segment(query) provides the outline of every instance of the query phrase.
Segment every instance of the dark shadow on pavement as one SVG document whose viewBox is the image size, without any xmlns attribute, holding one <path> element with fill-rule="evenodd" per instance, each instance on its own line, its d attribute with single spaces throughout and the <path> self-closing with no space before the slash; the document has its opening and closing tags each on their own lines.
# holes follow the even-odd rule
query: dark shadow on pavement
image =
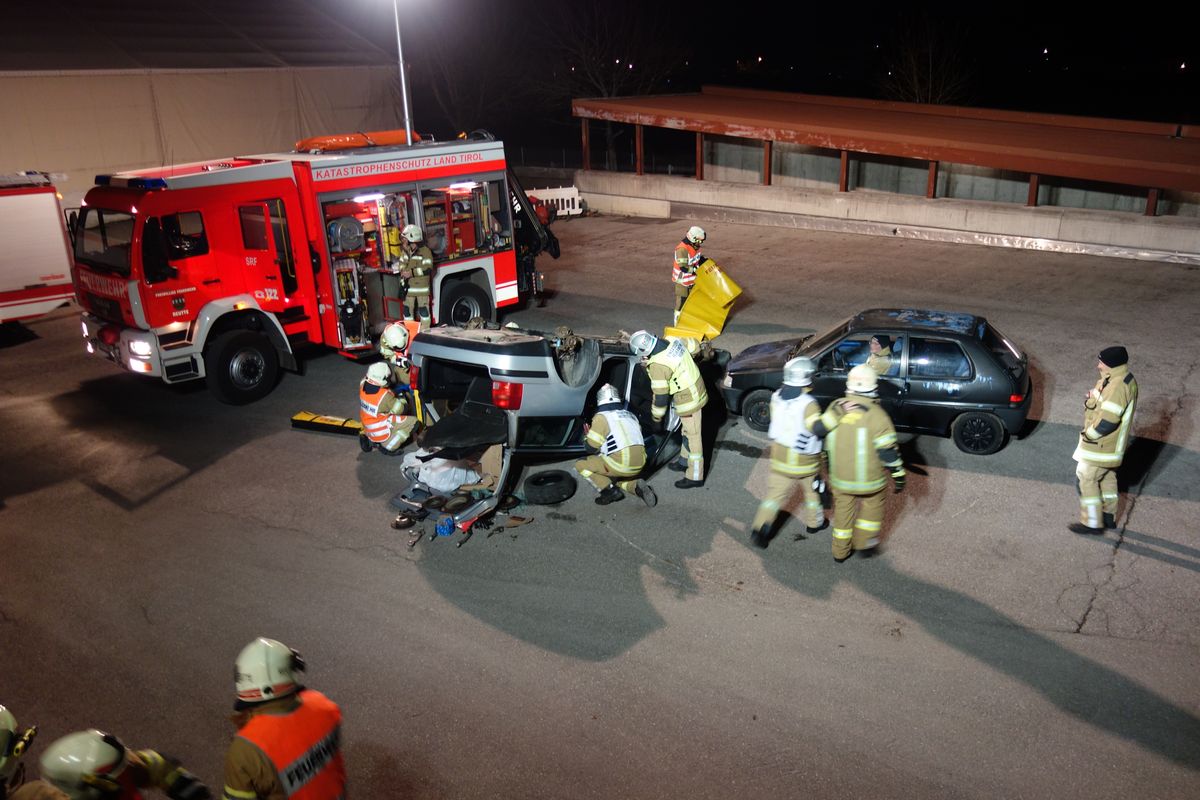
<svg viewBox="0 0 1200 800">
<path fill-rule="evenodd" d="M 6 322 L 0 325 L 0 349 L 17 346 L 40 338 L 38 334 L 20 322 Z"/>
</svg>

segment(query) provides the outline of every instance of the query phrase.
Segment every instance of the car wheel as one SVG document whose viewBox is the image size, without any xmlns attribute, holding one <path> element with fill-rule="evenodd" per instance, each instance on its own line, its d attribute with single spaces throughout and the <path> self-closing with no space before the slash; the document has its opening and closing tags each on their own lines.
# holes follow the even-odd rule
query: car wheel
<svg viewBox="0 0 1200 800">
<path fill-rule="evenodd" d="M 765 432 L 769 429 L 770 421 L 770 403 L 773 392 L 769 389 L 757 389 L 748 393 L 742 402 L 742 415 L 746 422 L 752 429 Z"/>
<path fill-rule="evenodd" d="M 563 502 L 571 497 L 575 492 L 577 485 L 575 477 L 570 472 L 563 470 L 546 470 L 529 476 L 524 483 L 524 491 L 526 502 L 537 505 L 549 505 Z"/>
<path fill-rule="evenodd" d="M 1004 426 L 1000 419 L 992 414 L 984 412 L 967 412 L 957 417 L 954 421 L 951 432 L 955 444 L 961 451 L 976 455 L 986 455 L 994 453 L 1003 446 L 1006 434 Z"/>
<path fill-rule="evenodd" d="M 219 336 L 206 350 L 204 354 L 207 386 L 221 402 L 234 405 L 246 404 L 263 398 L 274 388 L 279 372 L 278 355 L 267 336 L 248 330 L 231 330 Z"/>
<path fill-rule="evenodd" d="M 438 322 L 463 327 L 473 318 L 480 317 L 487 321 L 493 320 L 495 316 L 495 308 L 486 290 L 465 280 L 461 280 L 450 284 L 446 287 L 440 303 L 440 311 Z"/>
</svg>

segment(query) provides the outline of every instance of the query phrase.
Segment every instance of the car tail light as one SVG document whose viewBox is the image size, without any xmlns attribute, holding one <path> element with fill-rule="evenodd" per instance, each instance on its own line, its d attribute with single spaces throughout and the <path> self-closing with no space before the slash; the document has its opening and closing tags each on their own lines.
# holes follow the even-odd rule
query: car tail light
<svg viewBox="0 0 1200 800">
<path fill-rule="evenodd" d="M 499 381 L 492 381 L 492 398 L 493 404 L 502 409 L 516 410 L 520 408 L 522 400 L 523 384 Z"/>
<path fill-rule="evenodd" d="M 410 363 L 408 375 L 409 375 L 409 383 L 410 387 L 419 389 L 419 378 L 420 368 L 415 365 Z"/>
<path fill-rule="evenodd" d="M 1009 400 L 1010 404 L 1018 404 L 1023 402 L 1025 395 L 1021 394 L 1011 394 Z"/>
<path fill-rule="evenodd" d="M 105 345 L 112 346 L 116 345 L 120 339 L 120 332 L 118 328 L 111 326 L 103 326 L 98 333 L 98 337 Z"/>
</svg>

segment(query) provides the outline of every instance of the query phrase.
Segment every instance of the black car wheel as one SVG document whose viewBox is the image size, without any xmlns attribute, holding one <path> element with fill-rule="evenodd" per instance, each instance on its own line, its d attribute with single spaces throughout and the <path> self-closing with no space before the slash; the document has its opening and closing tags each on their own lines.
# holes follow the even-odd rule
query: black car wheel
<svg viewBox="0 0 1200 800">
<path fill-rule="evenodd" d="M 742 415 L 747 423 L 752 429 L 765 432 L 769 429 L 770 421 L 770 403 L 773 392 L 768 389 L 757 389 L 748 393 L 742 402 Z"/>
<path fill-rule="evenodd" d="M 952 426 L 952 438 L 959 449 L 967 453 L 977 455 L 986 455 L 994 453 L 1003 446 L 1005 439 L 1005 429 L 1000 419 L 992 414 L 984 412 L 967 412 L 957 417 Z"/>
<path fill-rule="evenodd" d="M 524 492 L 526 501 L 531 504 L 540 505 L 550 505 L 563 502 L 573 496 L 577 486 L 575 478 L 570 472 L 563 470 L 546 470 L 529 476 L 524 483 Z"/>
</svg>

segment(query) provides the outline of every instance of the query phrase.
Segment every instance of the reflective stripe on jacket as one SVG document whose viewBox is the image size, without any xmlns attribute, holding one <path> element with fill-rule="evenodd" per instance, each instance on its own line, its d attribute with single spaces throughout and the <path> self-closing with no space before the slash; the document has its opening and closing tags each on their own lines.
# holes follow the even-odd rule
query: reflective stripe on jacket
<svg viewBox="0 0 1200 800">
<path fill-rule="evenodd" d="M 676 247 L 674 254 L 674 263 L 672 275 L 673 282 L 689 287 L 695 284 L 696 276 L 695 270 L 702 258 L 699 248 L 695 247 L 685 240 Z"/>
<path fill-rule="evenodd" d="M 237 735 L 257 747 L 272 764 L 287 798 L 299 800 L 337 800 L 345 795 L 345 772 L 340 746 L 340 730 L 341 712 L 337 705 L 320 693 L 312 690 L 302 690 L 298 696 L 299 705 L 287 714 L 255 714 Z"/>
<path fill-rule="evenodd" d="M 1126 364 L 1111 369 L 1109 375 L 1100 379 L 1085 404 L 1084 430 L 1073 456 L 1074 461 L 1084 461 L 1109 468 L 1120 466 L 1129 442 L 1133 417 L 1138 395 L 1138 386 Z"/>
<path fill-rule="evenodd" d="M 896 434 L 890 418 L 874 398 L 849 396 L 833 402 L 842 404 L 845 411 L 836 428 L 825 437 L 824 446 L 829 458 L 829 483 L 833 489 L 850 494 L 873 494 L 886 486 L 888 475 L 884 468 L 897 469 L 902 466 L 899 460 L 885 464 L 879 451 L 895 451 L 897 444 Z"/>
<path fill-rule="evenodd" d="M 364 380 L 360 384 L 360 419 L 366 436 L 373 442 L 384 442 L 390 437 L 394 416 L 404 416 L 398 412 L 404 411 L 404 403 L 389 388 L 376 386 Z"/>
</svg>

